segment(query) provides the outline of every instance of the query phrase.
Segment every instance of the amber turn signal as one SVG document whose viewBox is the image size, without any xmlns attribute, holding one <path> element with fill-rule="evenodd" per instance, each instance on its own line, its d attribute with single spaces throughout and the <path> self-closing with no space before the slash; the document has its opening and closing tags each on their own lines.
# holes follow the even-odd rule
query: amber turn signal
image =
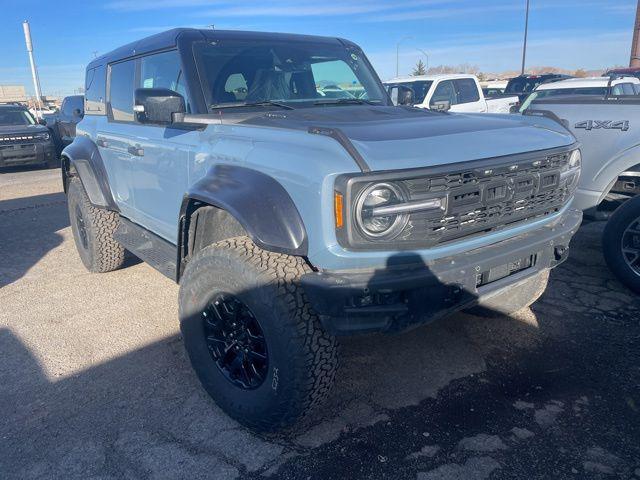
<svg viewBox="0 0 640 480">
<path fill-rule="evenodd" d="M 334 202 L 335 224 L 336 228 L 342 228 L 344 223 L 343 222 L 343 195 L 335 191 L 334 198 Z"/>
</svg>

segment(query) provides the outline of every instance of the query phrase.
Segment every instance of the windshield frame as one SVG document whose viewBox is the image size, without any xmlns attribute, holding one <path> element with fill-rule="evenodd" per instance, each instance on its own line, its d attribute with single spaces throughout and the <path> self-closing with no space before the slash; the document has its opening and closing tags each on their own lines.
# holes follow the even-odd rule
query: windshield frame
<svg viewBox="0 0 640 480">
<path fill-rule="evenodd" d="M 192 51 L 200 87 L 207 107 L 207 113 L 216 112 L 223 109 L 227 111 L 254 109 L 279 109 L 278 103 L 294 108 L 318 108 L 330 106 L 376 105 L 385 106 L 393 105 L 386 89 L 375 70 L 362 50 L 357 46 L 350 44 L 323 42 L 287 42 L 280 40 L 272 41 L 274 48 L 280 48 L 312 50 L 317 47 L 317 57 L 326 56 L 330 58 L 332 53 L 336 54 L 333 58 L 345 60 L 345 64 L 351 67 L 349 63 L 337 53 L 343 53 L 354 58 L 364 73 L 360 74 L 351 68 L 354 77 L 360 81 L 360 85 L 367 91 L 372 90 L 368 95 L 374 94 L 376 98 L 365 99 L 361 102 L 342 102 L 330 100 L 340 100 L 319 96 L 312 98 L 294 99 L 271 98 L 264 101 L 256 102 L 252 101 L 240 102 L 235 106 L 225 106 L 225 103 L 216 102 L 214 98 L 214 90 L 217 86 L 218 78 L 208 78 L 207 67 L 204 53 L 208 47 L 215 48 L 224 43 L 248 48 L 257 47 L 265 47 L 265 44 L 249 40 L 235 39 L 225 39 L 215 42 L 192 42 Z M 215 74 L 220 75 L 224 67 L 220 67 Z M 247 105 L 243 103 L 253 103 L 256 105 Z"/>
</svg>

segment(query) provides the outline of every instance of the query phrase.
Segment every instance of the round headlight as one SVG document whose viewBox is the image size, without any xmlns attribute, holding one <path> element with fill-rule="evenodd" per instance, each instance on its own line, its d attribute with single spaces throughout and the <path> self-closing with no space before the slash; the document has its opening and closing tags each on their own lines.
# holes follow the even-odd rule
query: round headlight
<svg viewBox="0 0 640 480">
<path fill-rule="evenodd" d="M 569 167 L 571 168 L 575 168 L 581 166 L 581 153 L 580 149 L 575 149 L 571 154 L 569 161 Z"/>
<path fill-rule="evenodd" d="M 361 193 L 356 204 L 355 216 L 357 225 L 363 234 L 371 238 L 391 237 L 401 232 L 408 221 L 408 215 L 404 214 L 381 214 L 375 211 L 375 209 L 389 206 L 405 202 L 405 198 L 402 192 L 396 185 L 389 183 L 377 183 L 369 186 Z"/>
<path fill-rule="evenodd" d="M 39 134 L 39 138 L 46 141 L 50 139 L 50 134 L 45 132 L 46 133 L 43 133 Z"/>
</svg>

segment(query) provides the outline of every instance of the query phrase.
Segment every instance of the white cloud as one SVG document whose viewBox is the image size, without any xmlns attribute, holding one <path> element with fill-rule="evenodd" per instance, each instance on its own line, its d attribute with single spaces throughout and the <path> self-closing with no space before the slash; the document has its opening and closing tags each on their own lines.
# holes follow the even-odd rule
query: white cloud
<svg viewBox="0 0 640 480">
<path fill-rule="evenodd" d="M 613 31 L 594 34 L 590 31 L 554 31 L 540 32 L 530 37 L 527 52 L 527 66 L 557 66 L 569 69 L 601 69 L 618 64 L 625 64 L 628 60 L 631 32 L 623 31 Z M 519 70 L 522 52 L 522 39 L 520 34 L 514 32 L 478 38 L 471 35 L 463 39 L 457 35 L 419 46 L 429 54 L 429 65 L 457 65 L 465 63 L 479 66 L 481 70 L 496 73 L 509 70 Z M 382 78 L 387 79 L 395 76 L 396 60 L 395 48 L 382 51 L 374 51 L 367 54 Z M 400 52 L 400 74 L 408 74 L 419 59 L 426 60 L 419 50 L 406 45 Z M 589 37 L 589 48 L 585 48 L 585 36 Z"/>
<path fill-rule="evenodd" d="M 104 7 L 107 9 L 121 11 L 143 11 L 163 9 L 193 7 L 210 6 L 221 3 L 229 3 L 227 2 L 221 2 L 214 0 L 131 0 L 117 0 L 105 4 Z"/>
</svg>

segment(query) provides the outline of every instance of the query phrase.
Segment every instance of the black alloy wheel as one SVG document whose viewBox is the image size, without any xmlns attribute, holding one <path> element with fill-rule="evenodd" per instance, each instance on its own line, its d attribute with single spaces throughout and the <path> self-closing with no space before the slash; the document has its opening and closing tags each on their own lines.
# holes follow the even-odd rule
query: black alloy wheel
<svg viewBox="0 0 640 480">
<path fill-rule="evenodd" d="M 621 243 L 622 253 L 625 261 L 631 270 L 640 276 L 640 217 L 629 224 L 622 235 Z"/>
<path fill-rule="evenodd" d="M 218 368 L 229 381 L 241 389 L 249 390 L 257 388 L 264 382 L 268 372 L 268 355 L 267 346 L 262 328 L 252 312 L 241 300 L 231 294 L 220 294 L 213 299 L 202 313 L 205 339 L 209 351 Z"/>
<path fill-rule="evenodd" d="M 78 234 L 83 248 L 88 250 L 89 245 L 87 231 L 87 229 L 83 215 L 80 205 L 78 204 L 75 209 L 76 225 L 78 230 Z"/>
</svg>

